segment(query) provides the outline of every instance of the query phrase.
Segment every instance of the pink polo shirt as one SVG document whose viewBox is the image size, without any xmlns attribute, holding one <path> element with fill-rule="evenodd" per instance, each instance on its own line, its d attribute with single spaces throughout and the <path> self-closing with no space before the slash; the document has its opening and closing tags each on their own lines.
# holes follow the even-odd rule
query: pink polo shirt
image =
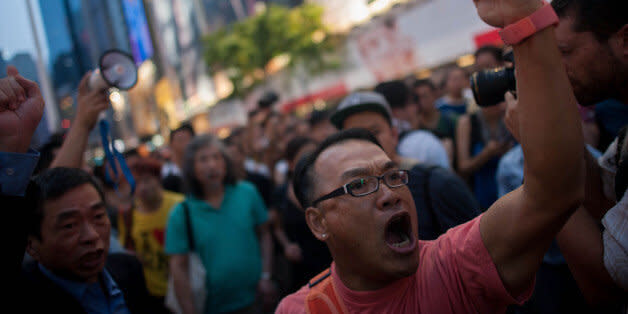
<svg viewBox="0 0 628 314">
<path fill-rule="evenodd" d="M 479 226 L 482 215 L 471 221 L 451 229 L 445 234 L 433 241 L 419 241 L 420 259 L 418 270 L 415 275 L 401 279 L 380 290 L 372 291 L 353 291 L 346 287 L 336 275 L 335 264 L 332 263 L 332 276 L 338 295 L 350 313 L 421 313 L 428 314 L 451 313 L 504 313 L 508 304 L 523 303 L 533 292 L 533 282 L 527 292 L 515 298 L 508 293 L 499 276 L 496 268 L 481 238 Z M 306 313 L 304 302 L 309 290 L 307 285 L 295 293 L 288 296 L 282 300 L 276 312 L 278 314 L 291 313 L 289 314 Z"/>
</svg>

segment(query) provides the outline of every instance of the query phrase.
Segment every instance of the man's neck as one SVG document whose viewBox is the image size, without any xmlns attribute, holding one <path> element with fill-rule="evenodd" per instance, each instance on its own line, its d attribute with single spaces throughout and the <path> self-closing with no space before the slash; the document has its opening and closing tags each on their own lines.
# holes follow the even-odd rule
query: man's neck
<svg viewBox="0 0 628 314">
<path fill-rule="evenodd" d="M 384 288 L 393 282 L 380 282 L 368 279 L 358 274 L 351 271 L 355 268 L 352 267 L 353 263 L 347 268 L 340 266 L 336 261 L 334 270 L 336 275 L 344 285 L 344 286 L 353 291 L 375 291 Z"/>
<path fill-rule="evenodd" d="M 452 103 L 454 104 L 458 104 L 463 102 L 464 100 L 462 92 L 458 93 L 451 93 L 447 95 L 447 96 Z"/>
<path fill-rule="evenodd" d="M 435 121 L 439 121 L 438 120 L 440 116 L 440 111 L 438 110 L 434 107 L 433 107 L 423 112 L 423 123 L 426 124 L 426 127 L 430 128 L 434 127 Z"/>
</svg>

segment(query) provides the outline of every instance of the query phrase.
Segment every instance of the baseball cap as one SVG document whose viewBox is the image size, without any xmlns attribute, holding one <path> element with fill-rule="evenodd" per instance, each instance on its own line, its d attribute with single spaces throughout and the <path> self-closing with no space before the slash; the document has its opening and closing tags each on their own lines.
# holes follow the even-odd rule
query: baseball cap
<svg viewBox="0 0 628 314">
<path fill-rule="evenodd" d="M 386 118 L 388 122 L 392 124 L 392 113 L 389 104 L 383 96 L 374 92 L 355 92 L 343 99 L 330 119 L 333 125 L 341 130 L 344 120 L 351 115 L 356 113 L 368 111 L 376 112 L 381 114 Z"/>
</svg>

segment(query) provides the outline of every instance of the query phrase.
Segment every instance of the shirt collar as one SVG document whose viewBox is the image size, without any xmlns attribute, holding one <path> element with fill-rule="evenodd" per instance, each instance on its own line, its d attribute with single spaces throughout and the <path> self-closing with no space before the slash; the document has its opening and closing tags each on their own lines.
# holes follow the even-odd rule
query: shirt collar
<svg viewBox="0 0 628 314">
<path fill-rule="evenodd" d="M 88 283 L 75 281 L 62 278 L 56 275 L 51 271 L 38 262 L 38 267 L 42 273 L 56 284 L 60 286 L 70 294 L 77 300 L 82 300 L 83 297 L 88 288 L 92 285 L 97 285 L 100 283 Z M 115 296 L 120 294 L 121 292 L 117 285 L 106 269 L 104 269 L 99 276 L 99 278 L 104 285 L 106 291 L 104 291 L 107 296 Z"/>
</svg>

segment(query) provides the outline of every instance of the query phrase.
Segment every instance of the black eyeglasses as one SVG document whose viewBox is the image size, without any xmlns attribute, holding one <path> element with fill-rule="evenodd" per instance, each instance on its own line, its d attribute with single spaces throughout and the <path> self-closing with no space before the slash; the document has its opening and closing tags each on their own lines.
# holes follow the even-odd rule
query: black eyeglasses
<svg viewBox="0 0 628 314">
<path fill-rule="evenodd" d="M 380 180 L 383 180 L 386 185 L 390 188 L 395 188 L 407 185 L 409 180 L 408 171 L 404 170 L 392 170 L 385 173 L 381 176 L 369 176 L 356 179 L 329 193 L 320 197 L 313 202 L 313 206 L 322 201 L 343 195 L 348 194 L 355 197 L 359 197 L 368 195 L 378 191 Z"/>
</svg>

